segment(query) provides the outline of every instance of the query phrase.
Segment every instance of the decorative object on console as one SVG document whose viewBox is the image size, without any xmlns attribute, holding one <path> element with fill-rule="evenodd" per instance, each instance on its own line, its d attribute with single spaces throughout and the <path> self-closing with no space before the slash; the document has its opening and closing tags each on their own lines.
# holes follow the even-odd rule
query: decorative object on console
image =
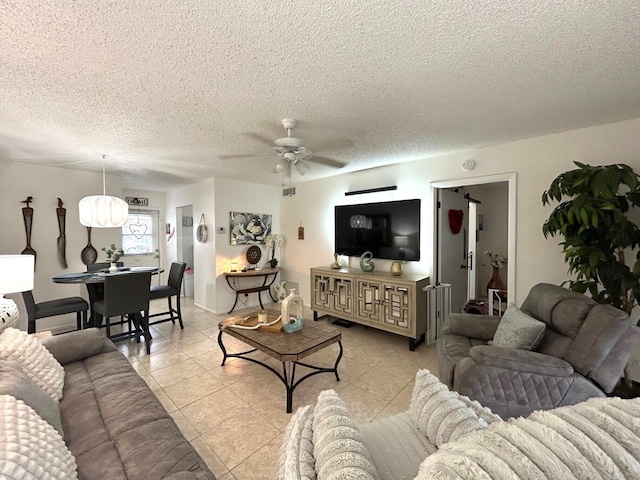
<svg viewBox="0 0 640 480">
<path fill-rule="evenodd" d="M 275 257 L 275 252 L 276 246 L 280 247 L 284 245 L 284 239 L 282 235 L 278 234 L 270 234 L 265 237 L 265 243 L 267 247 L 272 249 L 271 259 L 269 261 L 271 268 L 276 268 L 278 261 Z"/>
<path fill-rule="evenodd" d="M 375 268 L 375 264 L 372 259 L 373 255 L 371 251 L 365 251 L 360 257 L 360 267 L 363 272 L 373 272 Z"/>
<path fill-rule="evenodd" d="M 303 322 L 304 306 L 302 297 L 295 294 L 295 289 L 291 289 L 289 294 L 283 301 L 281 310 L 282 314 L 281 316 L 284 330 L 288 333 L 292 333 L 303 328 Z"/>
<path fill-rule="evenodd" d="M 25 203 L 27 206 L 22 208 L 23 218 L 25 227 L 26 235 L 26 240 L 27 244 L 25 248 L 21 253 L 25 254 L 34 255 L 34 271 L 35 269 L 35 259 L 37 256 L 36 252 L 31 246 L 32 225 L 33 219 L 33 208 L 29 206 L 32 201 L 33 196 L 29 196 L 24 200 L 20 203 Z"/>
<path fill-rule="evenodd" d="M 0 333 L 6 328 L 13 327 L 18 329 L 19 323 L 19 311 L 15 302 L 11 299 L 4 297 L 4 294 L 21 292 L 25 291 L 32 290 L 34 286 L 34 268 L 35 256 L 27 254 L 25 255 L 0 255 Z"/>
<path fill-rule="evenodd" d="M 262 252 L 260 248 L 260 247 L 254 245 L 250 247 L 249 247 L 246 254 L 246 258 L 252 269 L 256 265 L 261 258 Z"/>
<path fill-rule="evenodd" d="M 128 206 L 126 202 L 120 198 L 106 195 L 106 185 L 104 163 L 105 156 L 103 155 L 102 175 L 103 177 L 103 195 L 88 196 L 81 199 L 79 203 L 79 220 L 82 225 L 99 228 L 123 227 L 128 220 Z"/>
<path fill-rule="evenodd" d="M 260 214 L 241 212 L 230 212 L 230 245 L 255 245 L 264 244 L 266 236 L 271 233 L 272 215 L 266 214 Z"/>
<path fill-rule="evenodd" d="M 333 269 L 340 269 L 341 267 L 340 263 L 338 261 L 338 254 L 336 253 L 334 253 L 334 262 L 329 266 Z"/>
<path fill-rule="evenodd" d="M 402 275 L 403 271 L 402 262 L 400 261 L 393 261 L 391 265 L 390 272 L 393 276 L 398 276 Z"/>
<path fill-rule="evenodd" d="M 120 248 L 118 248 L 115 244 L 111 244 L 108 248 L 104 246 L 101 250 L 106 253 L 107 261 L 110 262 L 109 272 L 115 272 L 118 270 L 117 263 L 120 258 L 124 256 L 124 251 Z"/>
</svg>

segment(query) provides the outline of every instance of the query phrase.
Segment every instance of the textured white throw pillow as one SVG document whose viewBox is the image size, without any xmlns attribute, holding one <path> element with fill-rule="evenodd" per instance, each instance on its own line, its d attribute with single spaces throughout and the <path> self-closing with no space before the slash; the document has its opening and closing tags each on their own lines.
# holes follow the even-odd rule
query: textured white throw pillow
<svg viewBox="0 0 640 480">
<path fill-rule="evenodd" d="M 313 405 L 308 405 L 298 409 L 290 420 L 285 432 L 279 454 L 276 479 L 281 480 L 295 479 L 304 480 L 316 480 L 315 464 L 315 460 L 313 456 Z"/>
<path fill-rule="evenodd" d="M 62 397 L 64 382 L 64 369 L 36 337 L 14 328 L 7 328 L 0 336 L 0 360 L 12 360 L 18 363 L 23 371 L 41 388 L 58 402 Z"/>
<path fill-rule="evenodd" d="M 538 320 L 530 316 L 523 312 L 513 304 L 510 304 L 504 314 L 497 328 L 493 339 L 487 343 L 493 346 L 507 347 L 519 349 L 534 350 L 543 338 L 545 333 L 546 327 L 545 323 Z"/>
<path fill-rule="evenodd" d="M 34 410 L 23 402 L 9 395 L 0 395 L 0 458 L 0 478 L 14 480 L 77 480 L 77 469 L 75 460 L 59 433 L 50 425 L 36 414 Z"/>
<path fill-rule="evenodd" d="M 486 428 L 488 424 L 486 419 L 480 418 L 476 412 L 476 408 L 484 409 L 485 407 L 472 405 L 469 399 L 461 396 L 456 392 L 451 391 L 426 369 L 417 372 L 409 412 L 410 417 L 422 434 L 426 436 L 431 443 L 439 448 L 448 442 L 457 440 L 465 435 L 480 429 Z M 485 416 L 493 421 L 500 419 L 488 410 Z"/>
<path fill-rule="evenodd" d="M 314 409 L 313 432 L 314 455 L 316 462 L 317 480 L 378 480 L 379 476 L 371 458 L 370 454 L 363 441 L 362 436 L 355 422 L 351 417 L 344 403 L 334 390 L 328 390 L 320 393 Z"/>
</svg>

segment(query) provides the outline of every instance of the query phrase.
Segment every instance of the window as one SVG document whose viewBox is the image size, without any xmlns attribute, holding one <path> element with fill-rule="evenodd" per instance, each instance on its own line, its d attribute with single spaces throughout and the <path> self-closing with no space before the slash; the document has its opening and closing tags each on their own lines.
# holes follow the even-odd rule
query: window
<svg viewBox="0 0 640 480">
<path fill-rule="evenodd" d="M 128 255 L 143 254 L 154 253 L 153 242 L 153 220 L 152 213 L 137 212 L 132 214 L 130 211 L 127 222 L 122 228 L 122 243 L 124 252 Z"/>
</svg>

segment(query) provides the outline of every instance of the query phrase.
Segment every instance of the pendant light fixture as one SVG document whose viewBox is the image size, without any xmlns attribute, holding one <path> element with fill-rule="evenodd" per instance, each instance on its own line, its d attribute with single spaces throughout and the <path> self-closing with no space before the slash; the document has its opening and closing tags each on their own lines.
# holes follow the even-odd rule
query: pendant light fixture
<svg viewBox="0 0 640 480">
<path fill-rule="evenodd" d="M 119 198 L 106 195 L 106 186 L 104 162 L 105 156 L 103 155 L 102 175 L 103 177 L 103 195 L 97 195 L 85 197 L 79 202 L 79 218 L 82 225 L 89 227 L 103 228 L 120 227 L 126 224 L 128 217 L 128 206 L 126 202 Z"/>
</svg>

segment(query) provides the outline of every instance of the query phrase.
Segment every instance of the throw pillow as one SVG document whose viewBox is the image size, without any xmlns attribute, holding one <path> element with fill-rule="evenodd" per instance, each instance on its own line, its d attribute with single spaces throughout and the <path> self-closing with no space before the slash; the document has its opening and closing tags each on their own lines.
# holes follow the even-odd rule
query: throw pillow
<svg viewBox="0 0 640 480">
<path fill-rule="evenodd" d="M 349 479 L 366 480 L 378 480 L 379 476 L 371 458 L 370 454 L 363 441 L 362 436 L 355 422 L 351 417 L 344 403 L 333 389 L 319 393 L 318 400 L 314 408 L 313 433 L 314 456 L 316 460 L 315 466 L 318 480 L 328 479 L 333 480 Z"/>
<path fill-rule="evenodd" d="M 431 443 L 439 448 L 450 441 L 454 441 L 469 433 L 487 427 L 487 421 L 477 415 L 475 409 L 456 392 L 451 391 L 426 369 L 417 372 L 409 412 L 410 417 L 420 431 Z M 490 419 L 493 414 L 488 411 L 487 415 Z"/>
<path fill-rule="evenodd" d="M 51 353 L 33 336 L 14 328 L 7 328 L 0 336 L 0 360 L 12 360 L 17 362 L 25 373 L 41 388 L 58 402 L 62 397 L 64 381 L 64 369 L 55 359 Z"/>
<path fill-rule="evenodd" d="M 286 480 L 292 478 L 303 480 L 315 480 L 316 476 L 315 469 L 315 460 L 313 456 L 313 405 L 308 405 L 298 409 L 294 415 L 290 419 L 283 437 L 283 442 L 280 448 L 277 466 L 277 480 Z"/>
<path fill-rule="evenodd" d="M 0 364 L 0 395 L 10 395 L 24 402 L 29 406 L 34 409 L 37 414 L 51 425 L 63 436 L 59 405 L 55 400 L 41 389 L 32 379 L 28 377 L 16 362 L 10 360 Z"/>
<path fill-rule="evenodd" d="M 0 478 L 27 480 L 77 480 L 77 474 L 75 460 L 62 438 L 49 424 L 38 416 L 34 410 L 23 402 L 9 395 L 0 395 L 0 446 Z"/>
<path fill-rule="evenodd" d="M 543 338 L 546 330 L 546 325 L 523 312 L 514 305 L 510 304 L 498 326 L 492 341 L 488 342 L 489 345 L 521 349 L 531 350 L 535 349 Z"/>
</svg>

